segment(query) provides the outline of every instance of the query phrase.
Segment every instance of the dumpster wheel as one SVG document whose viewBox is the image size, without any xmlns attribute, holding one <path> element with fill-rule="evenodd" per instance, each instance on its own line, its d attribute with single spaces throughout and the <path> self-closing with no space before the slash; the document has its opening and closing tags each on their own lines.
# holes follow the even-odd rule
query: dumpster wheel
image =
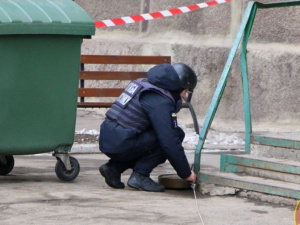
<svg viewBox="0 0 300 225">
<path fill-rule="evenodd" d="M 9 155 L 5 156 L 0 156 L 0 175 L 6 175 L 10 173 L 14 167 L 14 157 L 12 155 Z"/>
<path fill-rule="evenodd" d="M 74 180 L 78 175 L 80 171 L 80 166 L 77 160 L 73 157 L 69 157 L 70 161 L 71 168 L 70 170 L 66 169 L 66 167 L 62 160 L 59 158 L 57 158 L 57 162 L 55 168 L 55 170 L 57 177 L 63 181 L 67 181 L 69 182 Z"/>
</svg>

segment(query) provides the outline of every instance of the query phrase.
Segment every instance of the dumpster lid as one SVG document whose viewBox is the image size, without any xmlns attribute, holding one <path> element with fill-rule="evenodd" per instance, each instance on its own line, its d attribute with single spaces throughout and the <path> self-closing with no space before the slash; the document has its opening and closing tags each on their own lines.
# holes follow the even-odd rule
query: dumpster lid
<svg viewBox="0 0 300 225">
<path fill-rule="evenodd" d="M 0 0 L 0 35 L 19 34 L 52 34 L 75 35 L 80 35 L 87 36 L 94 35 L 95 31 L 95 26 L 93 21 L 91 18 L 81 7 L 71 0 Z"/>
</svg>

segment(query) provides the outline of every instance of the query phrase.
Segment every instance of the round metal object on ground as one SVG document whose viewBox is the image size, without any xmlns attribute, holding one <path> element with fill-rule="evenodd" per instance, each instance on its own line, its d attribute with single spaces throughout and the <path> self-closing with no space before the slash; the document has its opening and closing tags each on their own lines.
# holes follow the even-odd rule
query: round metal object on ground
<svg viewBox="0 0 300 225">
<path fill-rule="evenodd" d="M 159 183 L 165 186 L 166 189 L 187 189 L 191 188 L 190 183 L 189 185 L 186 181 L 175 174 L 167 174 L 163 175 L 160 175 L 158 178 Z"/>
</svg>

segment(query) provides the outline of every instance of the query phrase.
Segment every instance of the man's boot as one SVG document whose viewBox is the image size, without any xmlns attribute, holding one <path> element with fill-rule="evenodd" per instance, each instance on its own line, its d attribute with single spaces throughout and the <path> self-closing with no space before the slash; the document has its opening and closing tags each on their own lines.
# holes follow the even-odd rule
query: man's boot
<svg viewBox="0 0 300 225">
<path fill-rule="evenodd" d="M 108 163 L 107 163 L 100 166 L 99 170 L 101 174 L 105 179 L 105 181 L 110 187 L 118 189 L 124 189 L 125 187 L 124 183 L 122 182 L 121 181 L 121 173 L 118 172 L 113 166 Z"/>
<path fill-rule="evenodd" d="M 133 172 L 130 177 L 127 184 L 128 184 L 128 186 L 133 188 L 140 189 L 147 191 L 154 192 L 163 192 L 164 190 L 164 186 L 155 182 L 149 177 L 145 176 L 135 172 Z"/>
</svg>

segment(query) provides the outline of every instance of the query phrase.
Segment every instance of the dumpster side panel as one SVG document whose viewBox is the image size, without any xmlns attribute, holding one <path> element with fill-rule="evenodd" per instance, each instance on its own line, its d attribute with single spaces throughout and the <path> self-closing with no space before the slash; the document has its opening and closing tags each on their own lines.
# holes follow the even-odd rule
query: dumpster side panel
<svg viewBox="0 0 300 225">
<path fill-rule="evenodd" d="M 0 37 L 0 47 L 1 51 L 0 56 L 0 104 L 1 108 L 0 113 L 0 155 L 33 154 L 54 151 L 69 151 L 73 145 L 76 116 L 76 112 L 80 59 L 80 49 L 82 37 L 62 35 L 6 35 Z"/>
</svg>

